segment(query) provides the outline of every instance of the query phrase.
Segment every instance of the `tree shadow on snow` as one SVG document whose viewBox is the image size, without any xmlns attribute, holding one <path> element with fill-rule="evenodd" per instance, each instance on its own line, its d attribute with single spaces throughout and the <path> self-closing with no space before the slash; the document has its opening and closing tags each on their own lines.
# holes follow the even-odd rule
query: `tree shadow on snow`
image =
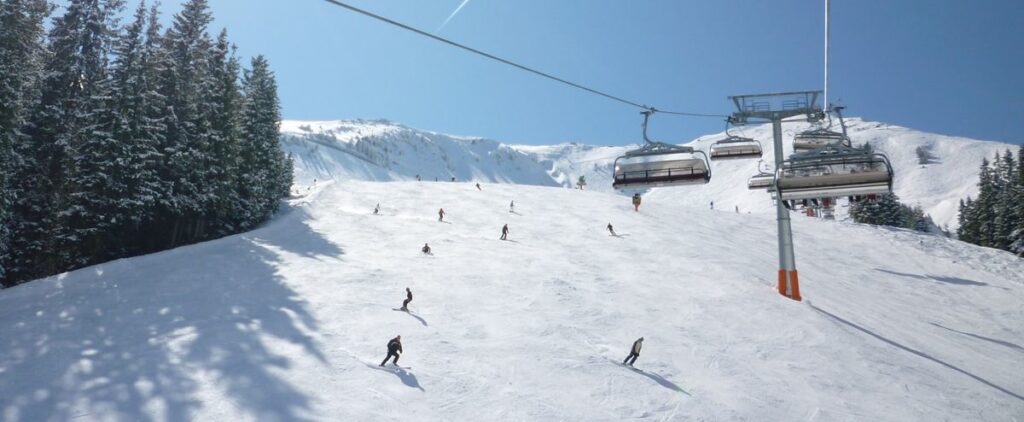
<svg viewBox="0 0 1024 422">
<path fill-rule="evenodd" d="M 950 328 L 949 328 L 937 323 L 931 322 L 930 324 L 940 328 L 967 336 L 975 338 L 997 344 L 1016 350 L 1020 352 L 1024 352 L 1024 347 L 1011 342 L 1000 340 L 979 335 Z"/>
<path fill-rule="evenodd" d="M 84 416 L 89 419 L 150 420 L 191 420 L 199 409 L 224 406 L 219 403 L 207 403 L 216 396 L 201 392 L 200 380 L 209 382 L 216 393 L 255 420 L 308 420 L 312 411 L 310 398 L 277 374 L 293 365 L 289 357 L 269 349 L 266 340 L 289 342 L 326 367 L 326 358 L 308 333 L 318 331 L 317 323 L 298 293 L 289 287 L 277 270 L 282 258 L 274 250 L 283 250 L 310 258 L 342 255 L 342 250 L 308 228 L 303 215 L 281 217 L 257 231 L 131 259 L 116 261 L 29 283 L 0 293 L 0 386 L 0 411 L 16 420 L 67 420 Z"/>
<path fill-rule="evenodd" d="M 875 268 L 876 271 L 882 272 L 894 275 L 911 278 L 923 280 L 937 281 L 939 282 L 958 285 L 975 286 L 989 286 L 988 283 L 954 277 L 945 276 L 925 275 L 904 273 L 895 271 L 878 268 Z"/>
<path fill-rule="evenodd" d="M 829 317 L 835 321 L 862 332 L 892 346 L 933 362 L 963 374 L 979 382 L 1010 396 L 1019 400 L 1024 401 L 1024 397 L 1018 394 L 1008 390 L 968 371 L 931 356 L 929 354 L 910 348 L 873 332 L 863 327 L 829 312 L 819 308 L 811 304 L 807 304 L 810 308 Z"/>
</svg>

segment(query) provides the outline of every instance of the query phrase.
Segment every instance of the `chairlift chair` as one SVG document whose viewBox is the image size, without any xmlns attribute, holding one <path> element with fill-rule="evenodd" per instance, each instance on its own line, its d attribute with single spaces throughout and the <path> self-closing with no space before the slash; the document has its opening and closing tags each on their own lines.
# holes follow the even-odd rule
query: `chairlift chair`
<svg viewBox="0 0 1024 422">
<path fill-rule="evenodd" d="M 843 145 L 850 146 L 850 142 L 848 138 L 841 133 L 832 131 L 824 128 L 818 128 L 799 133 L 794 136 L 793 147 L 796 150 L 811 150 L 831 145 Z"/>
<path fill-rule="evenodd" d="M 762 161 L 759 161 L 758 166 L 758 173 L 750 177 L 747 183 L 748 189 L 753 190 L 768 189 L 773 187 L 774 183 L 774 174 L 771 172 L 761 168 Z"/>
<path fill-rule="evenodd" d="M 738 136 L 729 133 L 729 127 L 731 122 L 727 119 L 726 124 L 726 138 L 715 142 L 710 148 L 710 160 L 733 159 L 760 158 L 762 154 L 762 147 L 760 143 L 754 139 L 746 137 Z"/>
<path fill-rule="evenodd" d="M 829 110 L 835 112 L 839 119 L 842 132 L 836 132 L 829 129 L 832 126 L 831 113 L 824 113 L 828 120 L 828 127 L 812 129 L 799 133 L 794 136 L 793 144 L 794 150 L 812 150 L 831 145 L 844 145 L 848 147 L 852 147 L 851 139 L 847 136 L 845 122 L 842 117 L 842 110 L 846 107 L 834 107 Z"/>
<path fill-rule="evenodd" d="M 651 141 L 647 136 L 647 125 L 650 115 L 654 113 L 654 109 L 642 112 L 644 116 L 643 131 L 644 144 L 641 148 L 628 152 L 614 161 L 613 189 L 636 189 L 709 183 L 711 176 L 710 166 L 707 155 L 702 151 L 686 146 L 680 146 Z"/>
<path fill-rule="evenodd" d="M 890 162 L 884 154 L 842 145 L 829 145 L 818 149 L 793 155 L 783 162 L 782 168 L 776 169 L 775 186 L 780 200 L 793 200 L 871 195 L 891 192 L 894 174 Z"/>
</svg>

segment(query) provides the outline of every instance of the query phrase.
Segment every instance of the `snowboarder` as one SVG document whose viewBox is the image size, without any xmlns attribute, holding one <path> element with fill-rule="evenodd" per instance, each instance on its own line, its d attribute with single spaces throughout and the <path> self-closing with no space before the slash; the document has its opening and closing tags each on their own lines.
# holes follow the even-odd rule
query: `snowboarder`
<svg viewBox="0 0 1024 422">
<path fill-rule="evenodd" d="M 639 193 L 635 193 L 632 198 L 632 203 L 635 207 L 635 211 L 638 212 L 638 209 L 641 204 L 641 197 Z"/>
<path fill-rule="evenodd" d="M 502 228 L 502 233 L 500 239 L 501 240 L 507 240 L 507 236 L 509 231 L 508 225 L 506 223 Z"/>
<path fill-rule="evenodd" d="M 444 214 L 445 216 L 445 212 L 442 207 L 441 209 L 439 209 L 439 221 L 443 222 Z"/>
<path fill-rule="evenodd" d="M 385 359 L 379 366 L 383 367 L 387 363 L 390 358 L 394 357 L 393 364 L 398 367 L 397 363 L 401 352 L 402 354 L 401 336 L 399 335 L 387 342 L 388 353 Z"/>
<path fill-rule="evenodd" d="M 623 364 L 628 365 L 632 367 L 634 363 L 638 357 L 641 349 L 644 338 L 642 337 L 634 342 L 632 346 L 631 350 L 628 356 L 624 359 Z"/>
<path fill-rule="evenodd" d="M 410 302 L 411 302 L 413 297 L 410 289 L 407 286 L 406 290 L 407 294 L 407 298 L 403 301 L 403 304 L 400 310 L 408 312 L 408 308 L 407 307 Z"/>
<path fill-rule="evenodd" d="M 380 207 L 378 202 L 375 207 L 373 211 L 374 215 L 378 215 L 380 210 Z"/>
<path fill-rule="evenodd" d="M 613 236 L 617 236 L 615 232 L 611 223 L 608 223 L 607 228 L 607 229 L 610 233 Z"/>
<path fill-rule="evenodd" d="M 425 243 L 421 250 L 425 254 L 430 255 L 432 254 L 430 246 L 426 243 Z"/>
<path fill-rule="evenodd" d="M 482 191 L 482 189 L 479 183 L 476 183 L 476 188 L 480 191 Z"/>
</svg>

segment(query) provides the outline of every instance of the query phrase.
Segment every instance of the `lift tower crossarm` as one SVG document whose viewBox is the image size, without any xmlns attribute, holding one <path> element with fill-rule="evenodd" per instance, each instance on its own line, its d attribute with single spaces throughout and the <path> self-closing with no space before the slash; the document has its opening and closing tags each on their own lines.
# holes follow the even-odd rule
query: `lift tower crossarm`
<svg viewBox="0 0 1024 422">
<path fill-rule="evenodd" d="M 775 190 L 779 193 L 778 182 L 784 159 L 781 126 L 783 119 L 806 114 L 808 122 L 814 122 L 824 118 L 822 108 L 815 106 L 822 91 L 801 91 L 777 93 L 732 96 L 728 97 L 736 106 L 737 110 L 729 119 L 732 124 L 745 124 L 751 119 L 771 122 L 773 126 L 775 165 L 776 176 L 774 183 Z M 792 232 L 789 211 L 783 204 L 783 200 L 779 196 L 776 202 L 777 214 L 779 258 L 778 285 L 779 293 L 793 300 L 801 301 L 793 245 Z"/>
</svg>

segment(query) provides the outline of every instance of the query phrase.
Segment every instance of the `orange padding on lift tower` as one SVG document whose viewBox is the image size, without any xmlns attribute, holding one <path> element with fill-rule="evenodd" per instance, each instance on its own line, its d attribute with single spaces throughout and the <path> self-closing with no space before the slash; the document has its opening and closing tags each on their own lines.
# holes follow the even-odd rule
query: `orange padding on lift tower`
<svg viewBox="0 0 1024 422">
<path fill-rule="evenodd" d="M 798 274 L 796 270 L 789 272 L 790 278 L 792 282 L 792 296 L 787 295 L 786 280 L 786 270 L 780 269 L 778 272 L 778 290 L 780 294 L 789 297 L 794 300 L 801 301 L 801 297 L 799 291 Z"/>
</svg>

